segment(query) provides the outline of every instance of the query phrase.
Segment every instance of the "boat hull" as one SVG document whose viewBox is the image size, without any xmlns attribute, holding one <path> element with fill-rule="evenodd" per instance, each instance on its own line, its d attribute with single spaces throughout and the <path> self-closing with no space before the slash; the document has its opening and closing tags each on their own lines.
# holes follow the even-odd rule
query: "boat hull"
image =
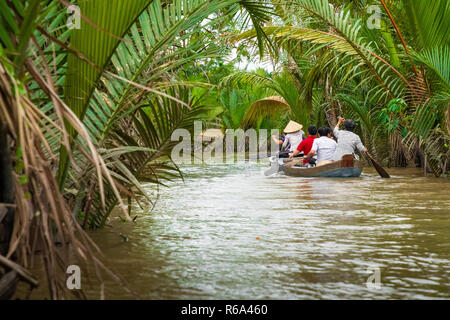
<svg viewBox="0 0 450 320">
<path fill-rule="evenodd" d="M 310 168 L 301 167 L 297 166 L 289 166 L 285 164 L 280 165 L 280 171 L 284 172 L 287 176 L 304 177 L 321 177 L 340 178 L 344 178 L 359 177 L 363 170 L 363 166 L 361 162 L 355 159 L 350 160 L 342 160 L 321 166 Z"/>
</svg>

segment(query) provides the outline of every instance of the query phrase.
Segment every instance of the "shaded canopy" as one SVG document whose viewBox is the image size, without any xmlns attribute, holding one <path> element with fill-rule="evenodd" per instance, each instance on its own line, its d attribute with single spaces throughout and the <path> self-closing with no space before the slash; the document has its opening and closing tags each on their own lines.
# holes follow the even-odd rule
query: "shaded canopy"
<svg viewBox="0 0 450 320">
<path fill-rule="evenodd" d="M 243 120 L 243 127 L 246 128 L 250 127 L 256 123 L 261 117 L 272 117 L 279 113 L 283 111 L 287 111 L 291 108 L 287 101 L 281 96 L 271 96 L 266 98 L 255 101 L 250 107 L 247 112 Z"/>
</svg>

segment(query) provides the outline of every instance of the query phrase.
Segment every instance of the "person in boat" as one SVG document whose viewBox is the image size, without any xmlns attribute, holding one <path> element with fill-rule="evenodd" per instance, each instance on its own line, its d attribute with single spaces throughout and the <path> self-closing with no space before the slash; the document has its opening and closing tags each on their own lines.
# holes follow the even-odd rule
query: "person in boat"
<svg viewBox="0 0 450 320">
<path fill-rule="evenodd" d="M 274 143 L 279 145 L 279 152 L 285 151 L 289 149 L 290 145 L 288 144 L 284 145 L 285 137 L 285 133 L 283 132 L 280 137 L 281 138 L 277 138 L 277 136 L 273 135 L 272 134 L 272 138 L 274 142 Z"/>
<path fill-rule="evenodd" d="M 327 136 L 335 141 L 336 141 L 335 137 L 333 135 L 333 131 L 330 127 L 326 127 L 327 129 Z"/>
<path fill-rule="evenodd" d="M 277 136 L 271 136 L 274 142 L 283 146 L 281 151 L 279 153 L 279 158 L 285 158 L 289 157 L 289 154 L 294 152 L 297 148 L 303 139 L 304 132 L 301 130 L 303 126 L 295 121 L 290 121 L 284 130 L 285 135 L 284 140 L 280 140 L 275 137 Z"/>
<path fill-rule="evenodd" d="M 337 143 L 331 138 L 331 134 L 329 128 L 325 127 L 318 128 L 319 138 L 315 139 L 314 140 L 312 147 L 309 153 L 306 155 L 305 160 L 309 162 L 311 158 L 315 155 L 317 155 L 317 166 L 319 166 L 333 162 L 333 156 L 335 152 Z"/>
<path fill-rule="evenodd" d="M 369 151 L 363 144 L 359 136 L 353 132 L 356 126 L 354 121 L 350 119 L 345 119 L 340 117 L 336 126 L 333 131 L 333 133 L 337 140 L 337 144 L 335 152 L 333 156 L 333 160 L 337 161 L 341 160 L 343 156 L 349 154 L 353 154 L 356 159 L 355 150 L 358 149 L 361 153 Z M 343 124 L 345 129 L 340 131 L 339 127 Z"/>
<path fill-rule="evenodd" d="M 296 156 L 303 152 L 304 155 L 307 155 L 311 150 L 313 143 L 316 138 L 317 132 L 317 127 L 315 126 L 309 126 L 308 129 L 308 136 L 306 139 L 302 140 L 298 147 L 297 148 L 290 156 L 291 159 Z M 305 165 L 309 163 L 313 165 L 315 160 L 316 159 L 312 158 L 308 161 L 305 157 L 303 160 L 303 164 Z"/>
</svg>

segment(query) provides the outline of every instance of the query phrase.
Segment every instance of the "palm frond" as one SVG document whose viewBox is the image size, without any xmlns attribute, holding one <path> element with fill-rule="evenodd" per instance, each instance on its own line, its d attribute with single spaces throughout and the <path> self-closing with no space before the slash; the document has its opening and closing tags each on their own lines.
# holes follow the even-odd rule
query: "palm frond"
<svg viewBox="0 0 450 320">
<path fill-rule="evenodd" d="M 292 109 L 285 99 L 279 96 L 272 96 L 259 100 L 255 101 L 248 109 L 242 122 L 242 127 L 245 129 L 249 128 L 253 126 L 260 120 L 264 118 L 272 118 L 277 115 L 284 111 L 288 112 Z"/>
<path fill-rule="evenodd" d="M 333 28 L 333 31 L 322 31 L 298 26 L 270 27 L 264 28 L 264 31 L 276 39 L 276 41 L 289 43 L 293 41 L 307 42 L 313 44 L 317 47 L 315 50 L 326 47 L 340 53 L 344 53 L 355 60 L 354 64 L 357 65 L 363 63 L 370 72 L 370 76 L 374 78 L 391 97 L 401 95 L 406 86 L 411 86 L 404 75 L 373 49 L 371 43 L 367 43 L 359 34 L 361 27 L 361 20 L 352 21 L 349 12 L 341 11 L 339 13 L 335 12 L 334 7 L 326 0 L 317 1 L 309 0 L 297 0 L 292 4 L 308 11 L 308 12 Z M 251 38 L 255 36 L 255 31 L 249 31 L 238 36 L 234 39 L 239 40 Z"/>
<path fill-rule="evenodd" d="M 82 119 L 86 110 L 87 103 L 102 72 L 123 37 L 144 9 L 150 4 L 151 0 L 102 0 L 98 1 L 84 1 L 80 3 L 80 10 L 87 19 L 95 22 L 97 26 L 91 24 L 83 18 L 80 29 L 71 31 L 70 46 L 77 49 L 79 53 L 86 57 L 98 68 L 95 68 L 89 63 L 74 55 L 69 55 L 67 63 L 67 75 L 65 83 L 65 98 L 66 102 L 74 112 L 78 116 Z M 102 46 L 94 45 L 101 42 Z M 98 10 L 99 6 L 103 10 Z"/>
<path fill-rule="evenodd" d="M 408 26 L 414 41 L 417 49 L 427 49 L 435 47 L 440 47 L 448 44 L 450 37 L 448 31 L 450 28 L 450 21 L 448 18 L 450 15 L 450 6 L 447 0 L 437 0 L 433 1 L 421 0 L 402 0 L 404 9 L 406 12 L 405 16 L 409 23 Z"/>
<path fill-rule="evenodd" d="M 262 27 L 265 22 L 271 21 L 272 17 L 275 13 L 270 5 L 270 1 L 266 1 L 244 0 L 240 0 L 239 3 L 242 9 L 246 11 L 252 22 L 252 25 L 256 33 L 256 37 L 258 42 L 258 46 L 261 58 L 263 57 L 264 51 L 264 42 L 269 42 L 269 49 L 271 44 L 269 39 L 264 31 L 263 27 Z"/>
<path fill-rule="evenodd" d="M 282 88 L 272 79 L 262 75 L 252 72 L 237 72 L 223 78 L 219 84 L 219 89 L 231 87 L 237 87 L 241 85 L 247 85 L 257 87 L 261 87 L 268 88 L 273 90 L 279 94 L 282 92 Z"/>
<path fill-rule="evenodd" d="M 417 62 L 422 64 L 428 68 L 433 74 L 434 78 L 437 78 L 443 85 L 446 90 L 450 90 L 450 45 L 435 47 L 423 50 L 419 53 L 417 52 L 413 53 L 413 56 Z"/>
</svg>

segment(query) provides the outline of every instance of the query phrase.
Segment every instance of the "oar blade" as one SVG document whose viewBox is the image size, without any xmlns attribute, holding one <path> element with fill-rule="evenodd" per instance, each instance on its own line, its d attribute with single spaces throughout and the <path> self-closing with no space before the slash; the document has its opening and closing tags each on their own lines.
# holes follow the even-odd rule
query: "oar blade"
<svg viewBox="0 0 450 320">
<path fill-rule="evenodd" d="M 278 173 L 280 169 L 280 167 L 278 163 L 279 162 L 272 162 L 271 166 L 268 170 L 267 169 L 264 173 L 265 176 L 269 176 L 273 174 Z"/>
<path fill-rule="evenodd" d="M 372 163 L 372 164 L 378 173 L 382 178 L 390 178 L 390 176 L 384 168 L 376 162 L 374 158 L 368 153 L 367 154 L 367 155 L 371 161 Z"/>
</svg>

